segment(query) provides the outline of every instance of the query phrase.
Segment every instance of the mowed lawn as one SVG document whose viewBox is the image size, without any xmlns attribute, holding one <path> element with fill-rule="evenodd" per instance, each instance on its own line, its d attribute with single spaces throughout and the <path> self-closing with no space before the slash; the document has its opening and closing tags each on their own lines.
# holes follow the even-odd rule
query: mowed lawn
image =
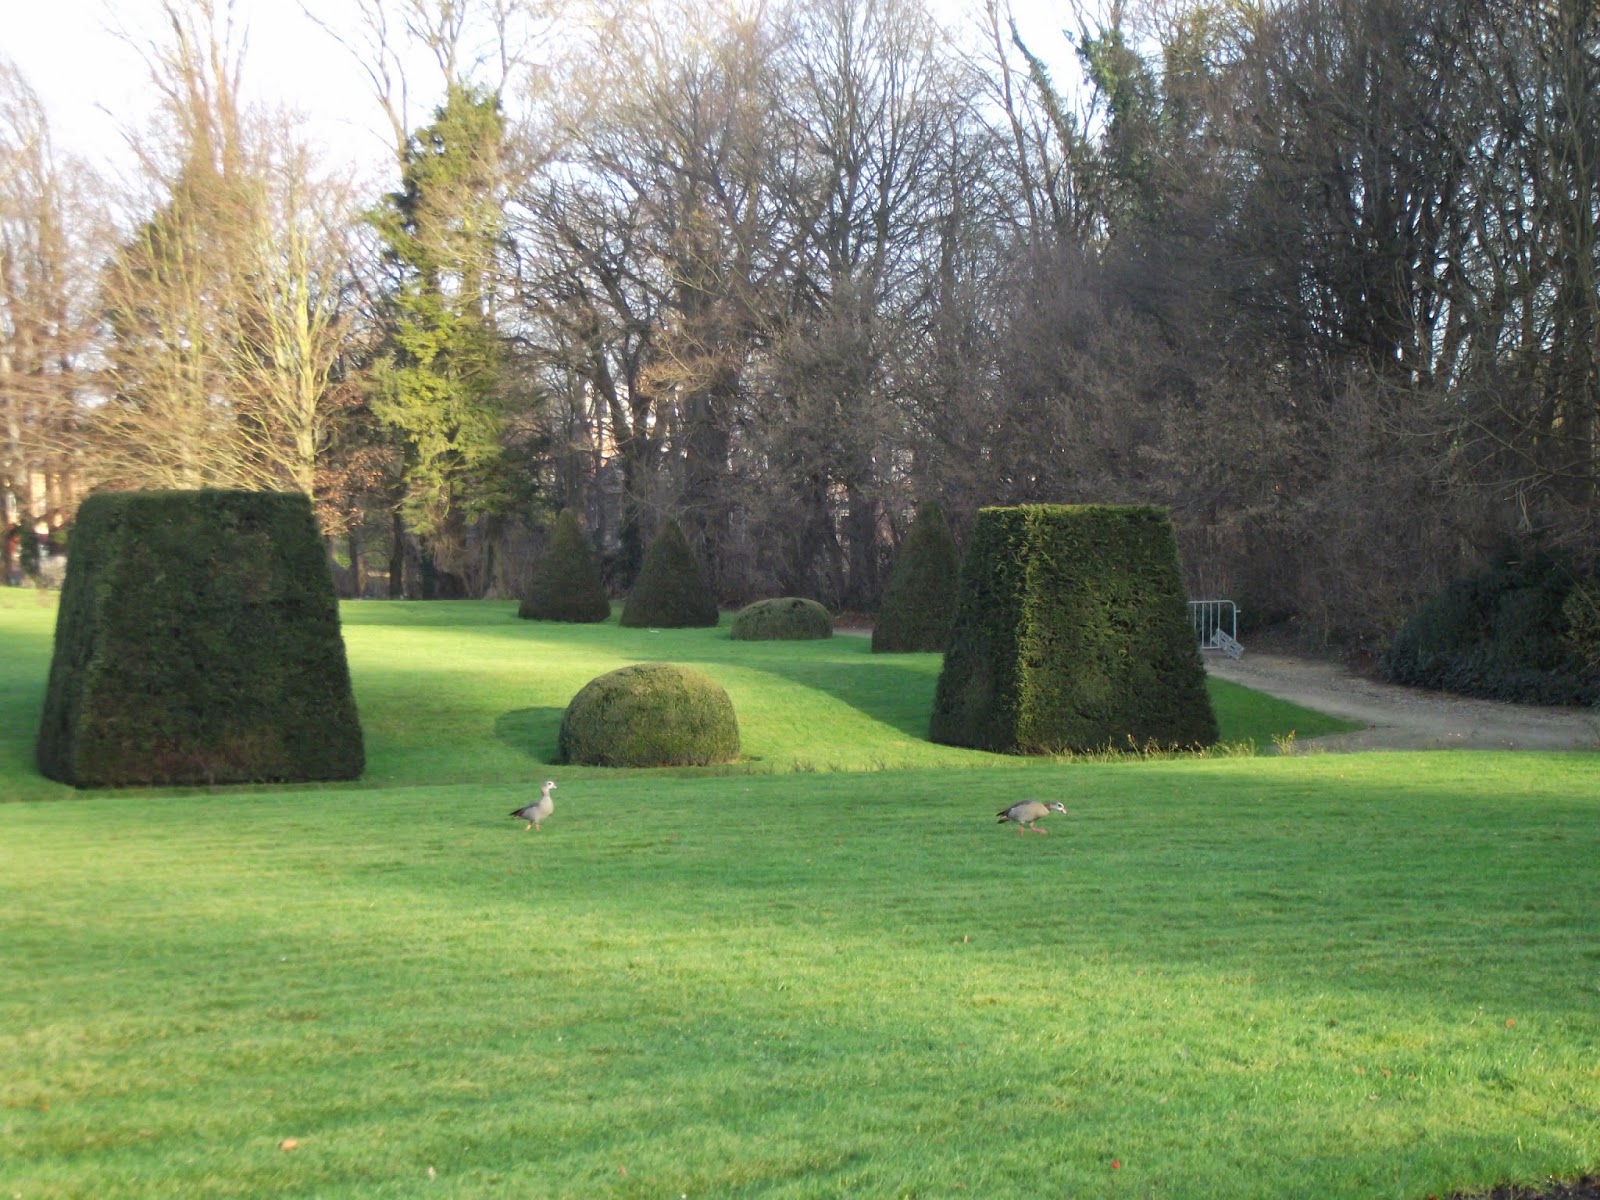
<svg viewBox="0 0 1600 1200">
<path fill-rule="evenodd" d="M 344 619 L 370 750 L 367 780 L 340 786 L 75 793 L 34 776 L 29 761 L 54 611 L 28 593 L 0 593 L 0 797 L 0 861 L 0 1196 L 655 1197 L 1415 1197 L 1600 1168 L 1600 756 L 1461 752 L 1041 763 L 936 747 L 921 741 L 938 658 L 870 655 L 859 638 L 803 646 L 729 643 L 725 629 L 667 633 L 517 623 L 509 605 L 349 604 Z M 592 675 L 640 658 L 691 662 L 733 694 L 751 761 L 724 772 L 613 772 L 550 767 L 561 704 Z M 1227 737 L 1312 736 L 1313 715 L 1229 688 L 1217 695 Z M 993 810 L 1027 795 L 1066 801 L 1039 837 L 994 824 Z M 535 834 L 507 816 L 547 774 L 559 780 L 554 816 Z"/>
</svg>

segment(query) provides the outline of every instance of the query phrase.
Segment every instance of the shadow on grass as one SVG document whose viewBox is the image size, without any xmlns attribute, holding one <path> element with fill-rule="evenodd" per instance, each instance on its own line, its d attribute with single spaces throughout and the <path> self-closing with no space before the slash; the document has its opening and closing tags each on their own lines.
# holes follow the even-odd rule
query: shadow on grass
<svg viewBox="0 0 1600 1200">
<path fill-rule="evenodd" d="M 494 732 L 497 739 L 514 750 L 527 755 L 533 761 L 548 765 L 557 765 L 558 736 L 564 709 L 555 707 L 534 707 L 508 711 L 497 717 L 494 723 Z"/>
</svg>

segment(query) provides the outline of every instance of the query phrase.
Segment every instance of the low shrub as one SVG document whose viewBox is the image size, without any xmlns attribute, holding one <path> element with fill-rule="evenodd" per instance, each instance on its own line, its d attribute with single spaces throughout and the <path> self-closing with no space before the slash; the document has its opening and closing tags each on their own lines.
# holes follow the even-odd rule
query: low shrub
<svg viewBox="0 0 1600 1200">
<path fill-rule="evenodd" d="M 830 638 L 833 634 L 832 617 L 824 606 L 810 599 L 792 597 L 757 601 L 741 610 L 735 617 L 730 628 L 730 637 L 735 640 L 812 640 Z"/>
<path fill-rule="evenodd" d="M 1397 633 L 1378 664 L 1383 676 L 1393 682 L 1498 700 L 1541 705 L 1582 705 L 1600 702 L 1600 672 L 1583 658 L 1584 648 L 1595 635 L 1583 599 L 1594 585 L 1581 585 L 1565 562 L 1552 555 L 1537 553 L 1524 556 L 1506 555 L 1485 571 L 1456 581 L 1423 605 Z"/>
<path fill-rule="evenodd" d="M 956 607 L 961 562 L 955 540 L 939 505 L 931 502 L 921 506 L 900 548 L 874 624 L 871 643 L 872 652 L 941 652 L 946 647 Z"/>
<path fill-rule="evenodd" d="M 559 733 L 558 758 L 563 763 L 621 767 L 698 766 L 735 761 L 741 747 L 735 711 L 725 689 L 701 672 L 673 664 L 646 663 L 621 668 L 593 679 L 576 694 L 565 711 Z"/>
<path fill-rule="evenodd" d="M 719 610 L 679 524 L 669 520 L 648 547 L 640 572 L 624 606 L 619 622 L 623 626 L 644 628 L 711 627 L 719 622 Z"/>
<path fill-rule="evenodd" d="M 561 510 L 554 524 L 549 544 L 534 567 L 528 591 L 518 608 L 518 618 L 593 624 L 610 618 L 611 605 L 589 546 L 574 509 Z"/>
</svg>

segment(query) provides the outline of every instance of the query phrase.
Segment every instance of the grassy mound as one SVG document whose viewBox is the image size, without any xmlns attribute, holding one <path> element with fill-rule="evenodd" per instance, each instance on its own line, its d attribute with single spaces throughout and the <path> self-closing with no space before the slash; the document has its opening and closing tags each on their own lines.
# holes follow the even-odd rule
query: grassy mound
<svg viewBox="0 0 1600 1200">
<path fill-rule="evenodd" d="M 772 640 L 811 640 L 827 638 L 833 636 L 833 621 L 826 608 L 818 602 L 804 598 L 790 597 L 757 601 L 747 606 L 736 615 L 730 628 L 730 637 L 735 640 L 749 641 Z"/>
<path fill-rule="evenodd" d="M 701 672 L 671 664 L 648 663 L 625 667 L 596 678 L 579 691 L 565 710 L 558 739 L 558 757 L 562 762 L 596 766 L 629 767 L 700 766 L 731 762 L 739 756 L 739 731 L 733 706 L 724 688 Z"/>
<path fill-rule="evenodd" d="M 330 574 L 309 499 L 298 493 L 197 491 L 112 493 L 90 496 L 80 508 L 58 614 L 55 648 L 36 750 L 40 770 L 48 777 L 80 787 L 352 779 L 363 773 L 364 751 Z"/>
</svg>

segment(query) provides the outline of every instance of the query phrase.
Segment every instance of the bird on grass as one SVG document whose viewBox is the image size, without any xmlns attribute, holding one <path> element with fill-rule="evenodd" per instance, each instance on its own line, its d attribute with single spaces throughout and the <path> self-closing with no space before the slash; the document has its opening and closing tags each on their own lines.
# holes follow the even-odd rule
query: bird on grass
<svg viewBox="0 0 1600 1200">
<path fill-rule="evenodd" d="M 1047 803 L 1037 800 L 1025 800 L 999 811 L 997 823 L 1013 822 L 1019 826 L 1019 836 L 1029 831 L 1044 834 L 1049 831 L 1034 827 L 1034 822 L 1046 816 L 1051 812 L 1067 813 L 1064 806 L 1059 800 Z"/>
<path fill-rule="evenodd" d="M 538 801 L 513 811 L 509 815 L 526 821 L 525 831 L 539 829 L 542 821 L 550 816 L 553 810 L 553 800 L 550 793 L 558 786 L 554 780 L 548 780 L 541 786 L 541 796 Z"/>
</svg>

